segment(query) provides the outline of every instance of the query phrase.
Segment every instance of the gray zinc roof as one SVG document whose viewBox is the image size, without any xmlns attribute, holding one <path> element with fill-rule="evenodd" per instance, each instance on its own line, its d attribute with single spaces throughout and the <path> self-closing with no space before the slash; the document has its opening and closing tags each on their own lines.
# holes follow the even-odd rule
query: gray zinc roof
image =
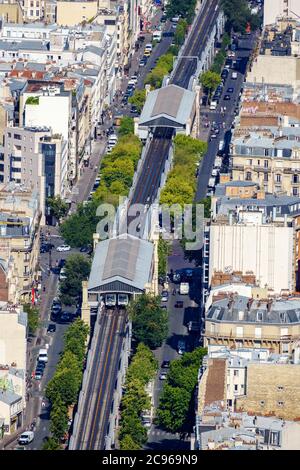
<svg viewBox="0 0 300 470">
<path fill-rule="evenodd" d="M 139 123 L 141 126 L 149 124 L 153 121 L 161 118 L 165 118 L 181 126 L 184 126 L 191 115 L 195 99 L 195 93 L 184 89 L 176 85 L 169 85 L 160 89 L 152 91 L 148 94 L 140 119 Z"/>
<path fill-rule="evenodd" d="M 121 237 L 105 240 L 97 244 L 93 261 L 88 286 L 89 290 L 95 289 L 114 281 L 119 281 L 139 290 L 144 290 L 145 284 L 150 281 L 153 252 L 153 243 L 128 235 L 127 238 Z"/>
<path fill-rule="evenodd" d="M 21 400 L 22 397 L 21 396 L 9 391 L 6 391 L 0 390 L 0 401 L 1 401 L 9 405 L 11 405 Z"/>
</svg>

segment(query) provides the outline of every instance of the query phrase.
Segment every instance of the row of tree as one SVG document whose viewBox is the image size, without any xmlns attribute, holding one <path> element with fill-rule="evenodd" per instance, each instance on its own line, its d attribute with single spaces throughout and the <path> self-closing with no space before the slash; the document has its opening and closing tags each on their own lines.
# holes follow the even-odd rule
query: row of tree
<svg viewBox="0 0 300 470">
<path fill-rule="evenodd" d="M 174 165 L 168 176 L 167 181 L 161 193 L 160 199 L 160 203 L 170 205 L 175 204 L 179 204 L 183 207 L 185 204 L 189 204 L 193 202 L 196 190 L 196 184 L 197 180 L 196 175 L 196 164 L 201 161 L 202 158 L 207 149 L 207 144 L 204 142 L 197 139 L 193 139 L 192 137 L 178 134 L 174 140 L 175 145 L 174 160 Z"/>
<path fill-rule="evenodd" d="M 168 258 L 169 254 L 170 256 L 171 250 L 171 244 L 160 236 L 158 243 L 158 274 L 159 278 L 165 278 L 167 272 L 168 262 L 167 264 Z"/>
<path fill-rule="evenodd" d="M 132 118 L 126 116 L 122 118 L 119 130 L 119 141 L 110 154 L 106 154 L 103 158 L 101 168 L 101 182 L 93 196 L 92 200 L 86 203 L 78 205 L 76 212 L 70 215 L 61 225 L 60 232 L 66 242 L 73 247 L 79 247 L 91 245 L 94 233 L 99 219 L 96 215 L 97 207 L 102 203 L 109 203 L 117 206 L 119 203 L 119 196 L 124 196 L 128 194 L 132 183 L 132 179 L 141 153 L 141 143 L 138 137 L 134 135 L 134 126 Z"/>
<path fill-rule="evenodd" d="M 142 411 L 150 409 L 151 405 L 150 399 L 146 392 L 146 385 L 153 379 L 158 368 L 158 363 L 150 349 L 142 343 L 140 343 L 129 367 L 127 371 L 125 387 L 125 392 L 121 402 L 121 416 L 119 434 L 120 450 L 140 450 L 147 440 L 147 432 L 142 422 Z"/>
<path fill-rule="evenodd" d="M 84 361 L 86 350 L 86 343 L 89 332 L 88 326 L 80 319 L 76 319 L 76 321 L 70 325 L 65 334 L 64 339 L 64 350 L 57 367 L 55 373 L 46 388 L 46 396 L 51 402 L 50 425 L 51 437 L 45 442 L 44 450 L 55 450 L 61 448 L 61 442 L 65 435 L 68 429 L 68 409 L 76 403 L 81 385 L 83 372 Z"/>
<path fill-rule="evenodd" d="M 143 294 L 129 304 L 128 311 L 132 322 L 133 336 L 138 342 L 142 342 L 151 349 L 154 349 L 161 346 L 163 342 L 167 337 L 168 333 L 168 314 L 167 310 L 161 308 L 161 300 L 160 296 L 155 296 L 148 294 Z"/>
<path fill-rule="evenodd" d="M 161 396 L 157 416 L 159 424 L 166 430 L 173 433 L 177 432 L 182 433 L 191 433 L 193 427 L 195 412 L 195 391 L 198 380 L 198 372 L 202 363 L 202 359 L 207 351 L 203 348 L 196 348 L 193 352 L 184 354 L 180 359 L 172 361 Z"/>
<path fill-rule="evenodd" d="M 60 283 L 60 298 L 61 302 L 65 305 L 75 305 L 79 301 L 81 297 L 82 287 L 82 281 L 87 280 L 90 272 L 91 267 L 91 263 L 89 259 L 83 255 L 79 254 L 72 254 L 66 259 L 65 269 L 65 273 L 66 279 L 63 279 Z"/>
</svg>

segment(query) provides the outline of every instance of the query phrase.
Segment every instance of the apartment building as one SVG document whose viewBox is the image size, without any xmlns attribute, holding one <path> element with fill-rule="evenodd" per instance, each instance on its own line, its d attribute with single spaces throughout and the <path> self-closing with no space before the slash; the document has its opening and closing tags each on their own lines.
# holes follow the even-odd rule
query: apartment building
<svg viewBox="0 0 300 470">
<path fill-rule="evenodd" d="M 63 138 L 61 134 L 53 134 L 49 127 L 10 127 L 5 129 L 5 141 L 3 165 L 3 179 L 5 183 L 12 182 L 23 185 L 28 188 L 32 188 L 39 196 L 39 204 L 41 211 L 41 224 L 44 225 L 49 219 L 50 214 L 47 205 L 47 198 L 57 195 L 66 196 L 68 189 L 68 150 L 67 143 Z"/>
<path fill-rule="evenodd" d="M 21 306 L 14 305 L 4 302 L 0 302 L 0 422 L 2 425 L 2 435 L 15 433 L 23 424 L 23 413 L 25 409 L 25 386 L 27 335 L 27 314 L 23 311 Z"/>
<path fill-rule="evenodd" d="M 251 181 L 257 183 L 265 192 L 274 193 L 284 192 L 288 195 L 296 196 L 300 195 L 300 128 L 294 127 L 268 127 L 260 128 L 241 129 L 237 129 L 233 138 L 231 151 L 232 157 L 232 178 L 236 180 Z"/>
<path fill-rule="evenodd" d="M 294 271 L 294 231 L 292 222 L 286 220 L 282 222 L 265 220 L 261 211 L 235 210 L 228 215 L 221 215 L 212 220 L 207 235 L 209 242 L 209 255 L 208 279 L 209 285 L 216 271 L 226 272 L 237 271 L 243 274 L 250 272 L 255 275 L 258 285 L 263 288 L 267 287 L 279 294 L 284 288 L 292 292 L 295 284 Z"/>
<path fill-rule="evenodd" d="M 229 346 L 227 347 L 265 348 L 269 349 L 276 353 L 284 354 L 288 354 L 292 352 L 294 342 L 299 338 L 300 330 L 300 301 L 297 297 L 257 299 L 232 293 L 224 293 L 224 297 L 213 302 L 207 311 L 205 319 L 204 345 L 207 346 L 215 344 Z"/>
<path fill-rule="evenodd" d="M 10 271 L 12 274 L 12 282 L 16 289 L 11 293 L 17 301 L 21 300 L 28 301 L 31 297 L 31 292 L 37 273 L 38 260 L 40 243 L 40 230 L 41 212 L 39 206 L 39 198 L 37 193 L 31 189 L 27 189 L 14 183 L 0 185 L 0 259 L 11 266 Z M 8 300 L 15 300 L 7 292 Z"/>
<path fill-rule="evenodd" d="M 298 19 L 300 15 L 300 5 L 298 0 L 264 0 L 264 26 L 269 25 L 275 24 L 280 18 L 287 18 Z"/>
<path fill-rule="evenodd" d="M 278 27 L 265 30 L 258 50 L 247 75 L 247 81 L 253 83 L 266 83 L 276 85 L 291 85 L 294 89 L 299 90 L 300 84 L 299 69 L 300 57 L 297 53 L 299 50 L 299 44 L 300 38 L 298 33 L 296 34 L 292 25 L 288 24 L 284 30 Z M 289 73 L 285 73 L 288 69 Z"/>
<path fill-rule="evenodd" d="M 0 3 L 0 17 L 4 19 L 2 20 L 6 22 L 19 23 L 23 23 L 23 19 L 22 2 L 18 0 L 1 0 Z"/>
<path fill-rule="evenodd" d="M 44 16 L 44 0 L 24 0 L 23 9 L 24 15 L 24 19 L 29 22 L 40 21 Z"/>
<path fill-rule="evenodd" d="M 72 26 L 77 25 L 83 22 L 88 22 L 92 20 L 97 14 L 98 8 L 98 0 L 57 0 L 56 12 L 57 24 L 64 26 Z"/>
</svg>

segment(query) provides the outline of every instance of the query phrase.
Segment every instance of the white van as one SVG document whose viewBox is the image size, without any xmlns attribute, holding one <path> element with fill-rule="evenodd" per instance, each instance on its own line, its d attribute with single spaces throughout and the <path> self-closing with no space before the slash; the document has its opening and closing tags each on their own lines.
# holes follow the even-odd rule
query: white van
<svg viewBox="0 0 300 470">
<path fill-rule="evenodd" d="M 224 142 L 222 139 L 219 143 L 219 147 L 218 150 L 221 151 L 224 149 Z"/>
<path fill-rule="evenodd" d="M 153 44 L 149 43 L 145 45 L 144 50 L 147 51 L 152 52 L 152 45 Z"/>
<path fill-rule="evenodd" d="M 156 41 L 160 42 L 162 37 L 162 32 L 160 31 L 154 31 L 153 34 L 153 40 Z"/>
<path fill-rule="evenodd" d="M 234 80 L 236 80 L 238 76 L 237 73 L 238 72 L 232 72 L 231 78 Z"/>
<path fill-rule="evenodd" d="M 27 445 L 33 441 L 34 437 L 34 432 L 30 431 L 25 431 L 27 432 L 22 433 L 18 439 L 18 443 L 21 445 Z"/>
<path fill-rule="evenodd" d="M 211 101 L 210 106 L 210 110 L 216 110 L 217 106 L 217 102 L 215 101 Z"/>
<path fill-rule="evenodd" d="M 48 353 L 47 349 L 41 349 L 39 350 L 38 361 L 41 362 L 48 362 Z"/>
<path fill-rule="evenodd" d="M 116 143 L 118 139 L 117 135 L 115 134 L 111 134 L 110 136 L 109 134 L 108 143 L 116 144 Z"/>
</svg>

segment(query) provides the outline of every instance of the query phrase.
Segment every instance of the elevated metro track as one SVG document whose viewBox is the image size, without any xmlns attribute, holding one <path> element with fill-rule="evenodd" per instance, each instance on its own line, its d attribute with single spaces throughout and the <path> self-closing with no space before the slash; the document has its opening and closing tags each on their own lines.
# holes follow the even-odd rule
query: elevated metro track
<svg viewBox="0 0 300 470">
<path fill-rule="evenodd" d="M 165 163 L 168 156 L 174 132 L 172 128 L 155 128 L 153 131 L 153 138 L 144 161 L 140 176 L 137 182 L 130 204 L 151 204 L 156 198 L 161 181 L 161 176 L 164 170 Z M 179 59 L 170 82 L 183 88 L 188 89 L 191 77 L 195 74 L 198 65 L 196 58 L 200 59 L 205 47 L 206 40 L 219 15 L 218 0 L 206 0 L 201 13 L 198 17 L 195 23 L 183 52 L 183 58 Z M 186 56 L 195 57 L 194 59 Z"/>
</svg>

